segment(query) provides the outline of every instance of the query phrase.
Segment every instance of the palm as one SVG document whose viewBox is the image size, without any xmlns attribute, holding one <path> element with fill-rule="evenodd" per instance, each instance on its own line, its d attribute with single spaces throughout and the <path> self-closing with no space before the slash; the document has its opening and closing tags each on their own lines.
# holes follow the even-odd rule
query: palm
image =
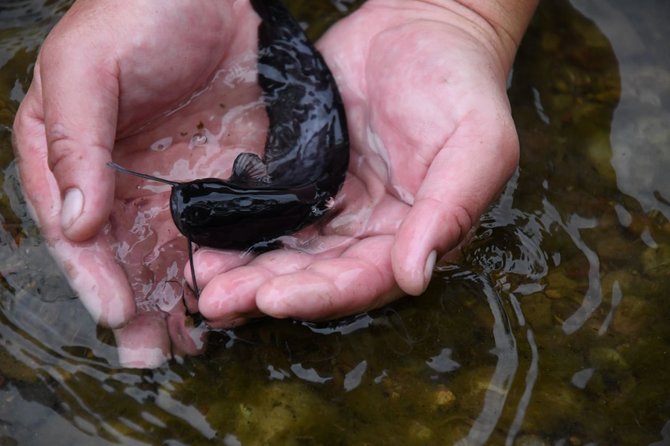
<svg viewBox="0 0 670 446">
<path fill-rule="evenodd" d="M 436 25 L 430 20 L 418 21 L 410 15 L 401 15 L 371 3 L 338 24 L 318 43 L 338 81 L 347 111 L 352 147 L 350 170 L 330 221 L 299 234 L 289 245 L 299 249 L 284 249 L 254 257 L 204 250 L 196 259 L 201 284 L 206 284 L 199 307 L 215 326 L 235 325 L 260 314 L 308 319 L 330 318 L 378 307 L 406 292 L 416 294 L 423 289 L 427 253 L 433 243 L 444 252 L 459 242 L 502 185 L 515 162 L 515 143 L 501 77 L 481 69 L 492 57 L 460 30 Z M 434 240 L 426 240 L 425 232 Z"/>
<path fill-rule="evenodd" d="M 197 9 L 198 34 L 193 32 L 191 21 L 183 19 L 194 14 L 191 1 L 169 3 L 121 5 L 114 3 L 104 11 L 87 9 L 91 3 L 76 3 L 48 39 L 38 61 L 35 80 L 17 116 L 16 127 L 20 171 L 26 195 L 35 209 L 43 232 L 90 312 L 101 322 L 116 328 L 119 346 L 126 349 L 126 362 L 150 363 L 163 361 L 160 357 L 145 358 L 143 349 L 194 353 L 199 346 L 186 331 L 183 317 L 181 268 L 186 261 L 185 243 L 173 226 L 167 206 L 166 189 L 159 184 L 140 183 L 133 177 L 118 178 L 111 213 L 100 212 L 104 229 L 83 242 L 71 242 L 60 229 L 60 196 L 54 175 L 72 168 L 53 160 L 45 116 L 47 108 L 68 108 L 61 104 L 52 104 L 53 98 L 91 102 L 77 90 L 88 87 L 69 81 L 59 83 L 53 67 L 72 49 L 71 60 L 78 60 L 89 51 L 91 56 L 80 68 L 92 71 L 84 78 L 94 83 L 96 98 L 93 116 L 111 111 L 112 122 L 105 117 L 99 124 L 115 131 L 114 160 L 129 168 L 179 180 L 200 176 L 226 174 L 212 171 L 211 165 L 230 165 L 231 149 L 246 149 L 262 146 L 264 113 L 260 104 L 246 107 L 222 126 L 220 117 L 227 111 L 259 98 L 253 76 L 243 76 L 254 69 L 255 16 L 250 8 L 233 8 L 229 2 L 202 2 Z M 112 184 L 113 170 L 104 168 L 95 172 L 87 190 L 89 197 L 106 195 L 103 189 Z M 92 110 L 81 110 L 82 116 L 66 116 L 79 132 Z M 72 144 L 77 134 L 51 141 L 51 146 Z M 93 152 L 88 162 L 92 172 L 100 163 Z M 104 147 L 105 141 L 88 141 L 84 144 Z M 190 99 L 206 86 L 210 93 Z M 222 78 L 214 76 L 219 72 L 239 74 Z M 119 56 L 118 60 L 105 59 L 110 53 Z M 89 35 L 90 40 L 77 40 L 81 34 Z M 125 27 L 140 32 L 128 33 Z"/>
<path fill-rule="evenodd" d="M 201 30 L 199 34 L 211 37 L 211 45 L 201 41 L 194 47 L 203 52 L 192 56 L 194 63 L 156 85 L 150 82 L 165 68 L 159 64 L 155 67 L 141 67 L 140 74 L 132 73 L 137 64 L 130 61 L 127 77 L 134 93 L 146 82 L 157 95 L 150 98 L 134 95 L 121 101 L 118 138 L 114 148 L 114 160 L 126 168 L 175 181 L 187 181 L 201 177 L 226 177 L 235 155 L 241 151 L 254 151 L 262 147 L 267 124 L 255 79 L 255 17 L 248 9 L 232 32 L 220 37 L 221 29 Z M 187 260 L 186 241 L 177 231 L 171 219 L 169 207 L 170 187 L 117 173 L 114 204 L 110 216 L 110 248 L 124 270 L 136 302 L 137 314 L 132 323 L 118 331 L 126 344 L 133 345 L 148 337 L 163 337 L 164 324 L 176 350 L 194 353 L 199 346 L 192 342 L 184 319 L 183 296 L 189 302 L 192 312 L 198 309 L 183 280 L 182 269 Z M 213 53 L 224 55 L 212 63 L 212 47 L 223 41 L 230 45 Z M 170 47 L 170 51 L 193 51 L 194 42 L 181 41 L 182 48 Z M 202 79 L 204 73 L 208 77 L 205 89 Z M 186 31 L 175 30 L 177 35 L 187 35 Z M 183 101 L 175 110 L 175 101 Z M 181 84 L 181 79 L 188 79 L 189 83 Z M 249 21 L 246 26 L 239 22 Z"/>
</svg>

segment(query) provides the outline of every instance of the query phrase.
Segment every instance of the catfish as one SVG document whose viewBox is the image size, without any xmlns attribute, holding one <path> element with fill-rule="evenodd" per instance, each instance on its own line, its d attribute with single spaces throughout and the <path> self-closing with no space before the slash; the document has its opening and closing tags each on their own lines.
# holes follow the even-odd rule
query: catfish
<svg viewBox="0 0 670 446">
<path fill-rule="evenodd" d="M 219 249 L 262 251 L 276 246 L 278 237 L 291 234 L 318 220 L 325 215 L 344 181 L 349 161 L 349 139 L 344 106 L 335 80 L 322 56 L 310 42 L 301 27 L 279 0 L 249 0 L 261 20 L 258 29 L 257 77 L 269 122 L 269 128 L 262 157 L 250 152 L 240 153 L 234 161 L 229 179 L 207 178 L 184 182 L 177 182 L 129 170 L 113 162 L 107 164 L 115 170 L 171 185 L 170 209 L 175 226 L 188 239 L 188 249 L 194 293 L 199 296 L 193 264 L 193 244 Z"/>
</svg>

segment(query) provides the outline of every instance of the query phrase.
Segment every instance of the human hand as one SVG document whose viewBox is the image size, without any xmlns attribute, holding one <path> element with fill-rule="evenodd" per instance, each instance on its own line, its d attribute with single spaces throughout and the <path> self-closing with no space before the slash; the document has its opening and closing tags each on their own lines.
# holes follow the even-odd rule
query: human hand
<svg viewBox="0 0 670 446">
<path fill-rule="evenodd" d="M 213 174 L 211 165 L 229 167 L 237 153 L 262 148 L 264 117 L 252 74 L 255 60 L 243 51 L 254 47 L 255 27 L 238 25 L 256 20 L 245 2 L 238 10 L 227 2 L 202 4 L 195 12 L 188 2 L 134 12 L 115 3 L 78 2 L 46 41 L 38 61 L 34 81 L 15 121 L 16 148 L 24 191 L 47 240 L 88 310 L 102 323 L 115 327 L 122 364 L 141 366 L 159 365 L 170 353 L 196 353 L 200 347 L 185 326 L 175 266 L 185 262 L 183 243 L 169 220 L 166 188 L 126 178 L 114 187 L 112 172 L 104 167 L 114 145 L 115 159 L 126 167 L 180 181 Z M 430 34 L 427 47 L 416 53 L 416 73 L 429 73 L 432 56 L 445 57 L 428 86 L 418 85 L 413 75 L 394 70 L 398 83 L 383 82 L 386 71 L 400 65 L 380 38 L 424 33 L 431 10 L 396 10 L 374 0 L 330 32 L 320 45 L 341 85 L 352 133 L 352 170 L 338 201 L 339 213 L 327 225 L 304 231 L 293 240 L 294 249 L 276 250 L 259 256 L 202 250 L 195 261 L 200 283 L 207 283 L 199 308 L 214 326 L 229 326 L 261 314 L 307 318 L 334 317 L 379 306 L 405 292 L 416 294 L 424 288 L 435 256 L 424 252 L 443 253 L 453 247 L 486 206 L 515 164 L 516 143 L 504 93 L 505 62 L 496 65 L 496 47 L 482 35 L 472 35 L 455 25 Z M 423 93 L 400 105 L 412 111 L 433 103 L 423 114 L 391 114 L 408 88 Z M 207 94 L 193 96 L 219 69 L 232 75 L 210 85 Z M 455 85 L 441 83 L 439 74 L 473 73 L 470 83 L 464 74 Z M 434 204 L 438 220 L 456 225 L 437 230 L 429 208 Z M 214 125 L 220 106 L 235 112 Z M 462 149 L 445 156 L 442 152 L 459 140 Z M 441 110 L 435 104 L 454 98 L 454 104 Z M 443 63 L 462 64 L 457 73 Z M 189 98 L 189 103 L 175 111 L 175 105 Z M 196 14 L 198 34 L 192 33 Z M 215 176 L 227 177 L 224 169 Z"/>
<path fill-rule="evenodd" d="M 204 249 L 196 253 L 195 264 L 199 286 L 204 286 L 198 306 L 212 327 L 231 327 L 258 316 L 290 317 L 309 320 L 333 318 L 379 307 L 405 293 L 416 295 L 426 290 L 435 261 L 456 248 L 502 188 L 518 163 L 518 142 L 504 86 L 522 30 L 510 31 L 490 24 L 488 19 L 456 2 L 370 0 L 357 11 L 333 27 L 318 44 L 337 80 L 346 107 L 352 148 L 350 168 L 330 221 L 314 226 L 288 240 L 289 247 L 256 256 Z M 524 20 L 512 26 L 525 28 Z M 533 7 L 524 12 L 529 20 Z"/>
<path fill-rule="evenodd" d="M 246 2 L 202 1 L 195 8 L 192 1 L 117 2 L 81 0 L 75 3 L 46 39 L 37 61 L 33 82 L 15 119 L 15 145 L 22 187 L 47 243 L 86 307 L 98 322 L 114 328 L 121 362 L 126 365 L 156 367 L 172 354 L 194 354 L 202 348 L 199 332 L 188 327 L 182 302 L 183 282 L 181 270 L 186 261 L 185 240 L 177 232 L 167 211 L 169 191 L 163 186 L 124 177 L 115 182 L 115 172 L 105 166 L 113 151 L 115 160 L 128 168 L 181 180 L 212 174 L 210 165 L 230 165 L 237 152 L 247 146 L 262 147 L 265 132 L 253 130 L 267 124 L 254 75 L 257 18 Z M 212 135 L 213 124 L 224 112 L 223 107 L 236 110 L 225 123 L 225 135 Z M 218 82 L 211 82 L 219 72 L 230 73 Z M 193 95 L 208 85 L 209 94 Z"/>
</svg>

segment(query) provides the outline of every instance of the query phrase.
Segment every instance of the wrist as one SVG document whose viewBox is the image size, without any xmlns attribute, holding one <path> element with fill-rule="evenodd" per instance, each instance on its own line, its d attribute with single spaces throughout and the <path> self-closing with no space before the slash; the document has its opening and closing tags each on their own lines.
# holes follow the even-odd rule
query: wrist
<svg viewBox="0 0 670 446">
<path fill-rule="evenodd" d="M 481 44 L 490 53 L 493 60 L 499 61 L 499 65 L 502 75 L 506 76 L 511 68 L 518 47 L 539 0 L 489 0 L 485 1 L 477 0 L 369 0 L 364 6 L 375 6 L 395 12 L 396 18 L 405 20 L 408 12 L 414 12 L 414 17 L 441 23 L 459 29 Z"/>
<path fill-rule="evenodd" d="M 517 49 L 540 0 L 494 0 L 490 1 L 468 0 L 455 0 L 458 4 L 468 9 L 487 22 L 496 35 L 499 41 L 501 54 L 504 58 L 503 63 L 507 72 L 511 68 Z"/>
</svg>

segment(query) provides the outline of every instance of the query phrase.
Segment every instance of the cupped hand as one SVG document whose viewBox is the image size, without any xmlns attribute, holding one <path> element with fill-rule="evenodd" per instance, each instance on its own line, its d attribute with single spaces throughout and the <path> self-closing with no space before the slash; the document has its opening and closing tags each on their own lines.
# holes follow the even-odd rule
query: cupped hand
<svg viewBox="0 0 670 446">
<path fill-rule="evenodd" d="M 24 192 L 47 241 L 85 305 L 98 321 L 115 328 L 121 360 L 126 365 L 155 366 L 172 354 L 197 353 L 201 346 L 185 320 L 181 296 L 184 292 L 185 242 L 169 219 L 167 186 L 116 174 L 104 165 L 111 158 L 133 170 L 181 181 L 204 176 L 228 177 L 231 162 L 240 151 L 261 151 L 267 124 L 255 79 L 256 18 L 247 2 L 177 2 L 95 2 L 83 0 L 77 2 L 46 40 L 36 65 L 35 78 L 15 120 L 16 150 Z M 284 240 L 285 247 L 259 255 L 200 249 L 195 260 L 198 283 L 203 289 L 198 308 L 214 327 L 232 326 L 261 315 L 307 319 L 331 318 L 378 307 L 406 293 L 419 295 L 426 287 L 435 261 L 455 248 L 498 192 L 516 165 L 518 146 L 505 93 L 505 79 L 512 57 L 485 20 L 455 2 L 446 2 L 452 10 L 422 1 L 371 0 L 329 32 L 318 44 L 337 78 L 347 111 L 352 145 L 351 170 L 328 219 Z M 187 298 L 193 312 L 197 303 Z"/>
<path fill-rule="evenodd" d="M 456 248 L 502 188 L 518 163 L 518 143 L 506 94 L 506 79 L 516 47 L 507 45 L 500 33 L 479 15 L 455 2 L 369 0 L 357 11 L 337 24 L 317 43 L 338 82 L 346 108 L 351 139 L 351 160 L 348 175 L 328 221 L 310 228 L 284 241 L 287 247 L 256 256 L 203 249 L 196 254 L 195 263 L 199 285 L 204 286 L 198 307 L 213 327 L 230 327 L 262 315 L 312 320 L 333 318 L 379 307 L 403 294 L 420 295 L 428 285 L 435 262 Z"/>
<path fill-rule="evenodd" d="M 181 271 L 187 260 L 185 242 L 171 222 L 167 206 L 169 191 L 166 186 L 117 174 L 105 164 L 112 158 L 126 167 L 180 181 L 211 173 L 211 165 L 228 165 L 238 150 L 262 147 L 265 118 L 255 82 L 255 50 L 257 17 L 246 2 L 207 0 L 194 5 L 190 0 L 131 2 L 81 0 L 75 3 L 46 39 L 37 60 L 33 81 L 15 119 L 15 146 L 23 191 L 47 242 L 85 306 L 98 322 L 114 328 L 123 365 L 157 366 L 173 354 L 194 354 L 202 348 L 201 334 L 186 323 L 182 295 L 188 296 Z"/>
</svg>

